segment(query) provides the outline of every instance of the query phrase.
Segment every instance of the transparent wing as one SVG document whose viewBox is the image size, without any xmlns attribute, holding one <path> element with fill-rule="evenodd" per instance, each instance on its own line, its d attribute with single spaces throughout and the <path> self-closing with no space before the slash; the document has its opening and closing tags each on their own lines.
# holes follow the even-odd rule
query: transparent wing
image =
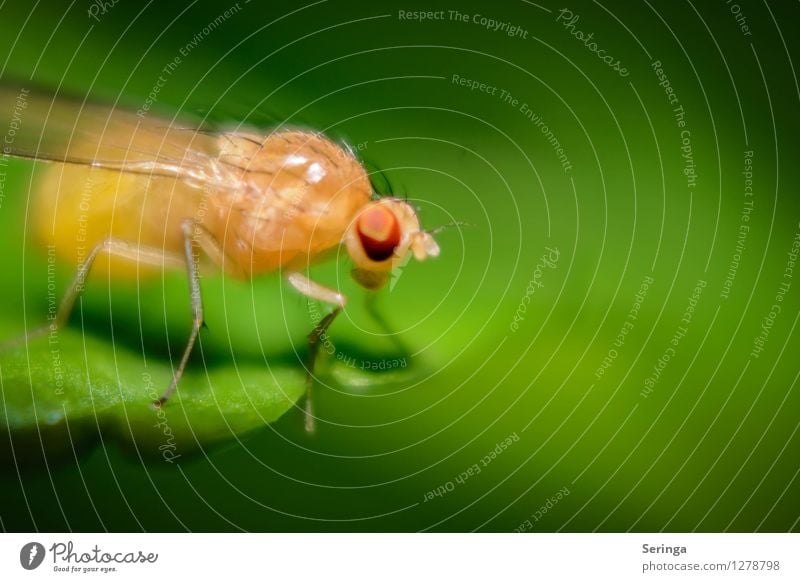
<svg viewBox="0 0 800 582">
<path fill-rule="evenodd" d="M 5 134 L 2 144 L 3 153 L 11 156 L 62 163 L 79 164 L 125 172 L 178 178 L 197 184 L 212 183 L 217 187 L 225 187 L 230 177 L 218 159 L 219 135 L 211 131 L 198 131 L 196 122 L 155 117 L 147 113 L 139 114 L 128 109 L 106 106 L 80 99 L 56 97 L 31 89 L 0 84 L 0 135 Z"/>
</svg>

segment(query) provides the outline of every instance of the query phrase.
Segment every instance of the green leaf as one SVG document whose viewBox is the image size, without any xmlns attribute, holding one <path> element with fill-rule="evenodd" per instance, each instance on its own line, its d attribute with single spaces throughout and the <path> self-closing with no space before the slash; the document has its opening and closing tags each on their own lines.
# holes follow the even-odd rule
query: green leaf
<svg viewBox="0 0 800 582">
<path fill-rule="evenodd" d="M 221 441 L 273 422 L 293 407 L 303 393 L 305 377 L 301 364 L 240 362 L 224 363 L 194 363 L 182 379 L 177 394 L 159 411 L 149 405 L 168 386 L 171 376 L 171 367 L 163 360 L 147 360 L 126 348 L 115 348 L 108 339 L 86 335 L 69 326 L 52 337 L 40 337 L 0 354 L 0 456 L 11 455 L 9 444 L 13 443 L 18 462 L 25 462 L 25 455 L 44 450 L 49 454 L 68 453 L 84 444 L 109 437 L 134 446 L 137 453 L 144 457 L 162 456 L 166 460 L 178 458 L 205 444 Z"/>
</svg>

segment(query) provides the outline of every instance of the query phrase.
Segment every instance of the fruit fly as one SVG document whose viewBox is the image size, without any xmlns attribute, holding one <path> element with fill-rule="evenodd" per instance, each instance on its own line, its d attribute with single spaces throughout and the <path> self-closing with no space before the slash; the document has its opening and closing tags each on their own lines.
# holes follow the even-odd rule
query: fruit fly
<svg viewBox="0 0 800 582">
<path fill-rule="evenodd" d="M 385 284 L 392 270 L 411 255 L 420 261 L 440 254 L 432 233 L 422 229 L 414 207 L 395 197 L 376 198 L 365 168 L 350 149 L 316 132 L 296 129 L 211 131 L 192 129 L 186 123 L 82 101 L 48 97 L 24 90 L 17 92 L 4 88 L 0 90 L 1 115 L 17 118 L 15 133 L 3 145 L 5 154 L 48 162 L 30 202 L 38 238 L 54 243 L 57 252 L 75 264 L 76 272 L 60 304 L 54 323 L 41 331 L 64 325 L 99 257 L 105 255 L 113 260 L 113 276 L 137 274 L 139 265 L 183 270 L 187 273 L 192 322 L 189 337 L 171 381 L 154 406 L 163 407 L 176 390 L 204 321 L 200 282 L 200 262 L 210 262 L 228 276 L 244 280 L 274 272 L 284 273 L 289 284 L 301 294 L 333 306 L 309 334 L 305 408 L 305 429 L 314 430 L 311 388 L 320 339 L 348 301 L 340 291 L 318 283 L 306 275 L 309 265 L 330 256 L 342 245 L 354 263 L 353 278 L 364 288 L 375 291 Z"/>
</svg>

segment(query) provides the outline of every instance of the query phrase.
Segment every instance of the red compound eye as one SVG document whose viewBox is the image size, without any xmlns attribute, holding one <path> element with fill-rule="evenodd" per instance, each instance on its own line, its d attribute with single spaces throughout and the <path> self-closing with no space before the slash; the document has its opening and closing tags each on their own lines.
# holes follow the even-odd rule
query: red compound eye
<svg viewBox="0 0 800 582">
<path fill-rule="evenodd" d="M 358 219 L 357 230 L 361 243 L 366 254 L 372 261 L 379 262 L 389 259 L 393 256 L 395 248 L 400 244 L 401 236 L 398 220 L 392 212 L 383 206 L 375 206 L 364 211 Z"/>
</svg>

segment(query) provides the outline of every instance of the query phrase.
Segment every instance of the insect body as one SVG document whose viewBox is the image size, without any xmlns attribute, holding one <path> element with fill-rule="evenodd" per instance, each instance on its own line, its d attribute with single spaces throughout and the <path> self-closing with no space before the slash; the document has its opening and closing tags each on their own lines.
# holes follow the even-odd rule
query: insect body
<svg viewBox="0 0 800 582">
<path fill-rule="evenodd" d="M 53 243 L 57 252 L 75 262 L 78 270 L 59 308 L 56 325 L 63 325 L 98 256 L 107 255 L 115 260 L 111 273 L 125 275 L 120 259 L 132 264 L 184 269 L 188 272 L 193 324 L 189 339 L 169 387 L 154 405 L 164 405 L 176 388 L 203 322 L 199 256 L 222 269 L 228 275 L 243 279 L 277 271 L 285 273 L 290 284 L 303 295 L 332 304 L 334 310 L 310 333 L 306 407 L 306 429 L 313 428 L 310 391 L 317 342 L 347 301 L 341 293 L 311 280 L 304 273 L 309 265 L 343 244 L 354 263 L 353 277 L 367 289 L 378 289 L 385 283 L 392 268 L 402 263 L 409 253 L 421 261 L 440 252 L 431 234 L 421 229 L 414 208 L 395 197 L 373 200 L 370 182 L 362 164 L 348 149 L 315 132 L 293 130 L 275 131 L 265 134 L 238 130 L 215 132 L 191 130 L 167 119 L 138 117 L 128 111 L 26 94 L 23 128 L 6 154 L 52 162 L 39 183 L 33 206 L 40 238 Z M 11 92 L 0 89 L 0 103 L 5 111 Z"/>
</svg>

